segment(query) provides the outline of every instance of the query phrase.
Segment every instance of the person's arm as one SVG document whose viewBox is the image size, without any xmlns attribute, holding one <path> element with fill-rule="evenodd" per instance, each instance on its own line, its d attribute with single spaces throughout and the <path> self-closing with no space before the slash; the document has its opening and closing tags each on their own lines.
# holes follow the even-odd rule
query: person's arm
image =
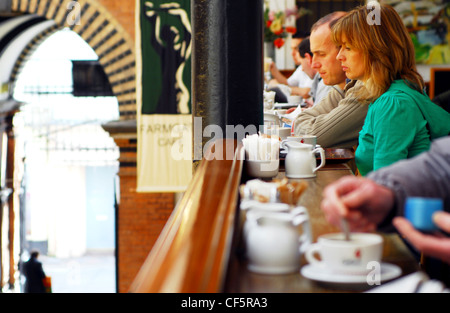
<svg viewBox="0 0 450 313">
<path fill-rule="evenodd" d="M 288 85 L 288 81 L 286 77 L 281 73 L 274 62 L 272 62 L 270 66 L 270 71 L 273 79 L 276 80 L 277 83 L 281 84 Z"/>
<path fill-rule="evenodd" d="M 291 87 L 291 95 L 298 95 L 302 97 L 304 99 L 310 98 L 310 92 L 311 88 L 292 87 Z"/>
<path fill-rule="evenodd" d="M 324 191 L 324 197 L 321 206 L 328 221 L 339 227 L 341 217 L 348 217 L 351 228 L 363 231 L 372 230 L 376 227 L 383 227 L 387 230 L 396 214 L 402 216 L 404 204 L 407 197 L 431 197 L 443 199 L 445 209 L 450 211 L 450 193 L 449 189 L 450 183 L 450 136 L 434 141 L 430 150 L 414 158 L 398 162 L 392 165 L 371 173 L 366 177 L 347 176 L 327 186 Z"/>
<path fill-rule="evenodd" d="M 387 93 L 372 104 L 371 113 L 366 120 L 366 124 L 370 124 L 372 129 L 370 134 L 373 138 L 373 162 L 372 166 L 374 170 L 390 165 L 400 160 L 407 159 L 410 155 L 410 147 L 418 148 L 420 146 L 422 151 L 428 150 L 429 146 L 428 134 L 426 128 L 426 121 L 417 106 L 411 105 L 410 97 Z M 365 133 L 365 125 L 361 134 Z"/>
<path fill-rule="evenodd" d="M 46 275 L 43 269 L 42 263 L 38 263 L 38 270 L 40 278 L 43 279 L 47 276 Z"/>
<path fill-rule="evenodd" d="M 435 140 L 432 144 L 431 149 L 427 152 L 423 153 L 416 157 L 408 160 L 402 160 L 390 166 L 380 169 L 369 174 L 367 178 L 394 191 L 396 202 L 396 215 L 403 215 L 403 209 L 405 201 L 407 197 L 423 197 L 440 198 L 444 200 L 444 208 L 450 208 L 450 194 L 449 190 L 450 182 L 450 137 L 448 136 L 443 138 Z"/>
<path fill-rule="evenodd" d="M 306 133 L 317 136 L 317 143 L 325 148 L 334 147 L 352 147 L 357 143 L 359 132 L 361 129 L 367 113 L 367 105 L 361 103 L 355 98 L 355 94 L 361 83 L 350 82 L 356 85 L 347 91 L 344 98 L 336 88 L 330 92 L 322 101 L 311 108 L 302 112 L 294 122 L 294 131 L 296 135 Z"/>
</svg>

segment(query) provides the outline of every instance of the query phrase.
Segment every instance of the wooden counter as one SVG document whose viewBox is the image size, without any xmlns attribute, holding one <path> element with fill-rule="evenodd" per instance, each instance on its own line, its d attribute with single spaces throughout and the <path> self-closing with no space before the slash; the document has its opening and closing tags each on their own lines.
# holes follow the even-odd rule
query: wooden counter
<svg viewBox="0 0 450 313">
<path fill-rule="evenodd" d="M 208 150 L 197 169 L 187 190 L 169 219 L 157 241 L 130 288 L 130 292 L 169 292 L 173 293 L 186 292 L 220 292 L 223 288 L 233 239 L 236 210 L 238 199 L 238 187 L 241 182 L 241 177 L 244 155 L 242 146 L 237 146 L 234 140 L 219 140 Z"/>
<path fill-rule="evenodd" d="M 298 273 L 286 275 L 269 275 L 255 274 L 248 271 L 241 247 L 241 237 L 242 215 L 238 208 L 239 199 L 238 188 L 248 178 L 243 172 L 243 147 L 230 140 L 217 141 L 215 147 L 208 151 L 199 166 L 188 189 L 170 218 L 131 287 L 130 292 L 195 292 L 334 292 L 343 290 L 319 285 L 303 277 Z M 346 175 L 353 175 L 347 164 L 329 164 L 319 171 L 316 178 L 306 180 L 308 187 L 300 199 L 300 205 L 307 207 L 311 222 L 313 241 L 321 234 L 340 231 L 327 223 L 320 207 L 323 189 L 332 182 Z M 405 275 L 418 269 L 417 263 L 397 235 L 385 235 L 385 245 L 383 261 L 401 266 Z M 227 150 L 232 159 L 224 157 L 221 161 L 217 157 L 217 149 Z M 284 177 L 283 166 L 280 166 L 279 178 Z"/>
</svg>

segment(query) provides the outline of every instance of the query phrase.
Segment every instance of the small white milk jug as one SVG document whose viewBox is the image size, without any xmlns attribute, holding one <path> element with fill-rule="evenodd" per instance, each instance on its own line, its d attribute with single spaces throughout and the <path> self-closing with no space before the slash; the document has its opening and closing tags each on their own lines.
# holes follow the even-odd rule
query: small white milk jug
<svg viewBox="0 0 450 313">
<path fill-rule="evenodd" d="M 268 274 L 281 274 L 292 273 L 298 271 L 300 267 L 300 257 L 307 249 L 311 243 L 311 233 L 307 211 L 304 207 L 298 207 L 289 212 L 273 212 L 249 211 L 247 214 L 245 238 L 248 263 L 248 269 L 253 272 Z M 298 225 L 302 225 L 303 234 L 299 233 Z"/>
<path fill-rule="evenodd" d="M 311 145 L 301 143 L 292 141 L 282 142 L 282 148 L 287 149 L 287 154 L 285 160 L 285 165 L 286 177 L 291 178 L 310 178 L 316 176 L 316 171 L 325 165 L 325 153 L 322 147 L 319 147 L 313 150 Z M 320 165 L 316 166 L 316 162 L 315 153 L 319 151 L 321 160 Z"/>
</svg>

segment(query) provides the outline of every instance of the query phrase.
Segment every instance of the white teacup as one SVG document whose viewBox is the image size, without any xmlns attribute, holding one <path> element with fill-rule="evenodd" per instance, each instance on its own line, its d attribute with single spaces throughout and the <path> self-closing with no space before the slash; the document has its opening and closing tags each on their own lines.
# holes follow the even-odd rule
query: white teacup
<svg viewBox="0 0 450 313">
<path fill-rule="evenodd" d="M 287 136 L 285 140 L 281 141 L 283 146 L 283 142 L 295 141 L 296 142 L 310 145 L 311 147 L 311 149 L 315 149 L 317 146 L 317 136 L 311 135 L 298 135 L 294 136 Z"/>
<path fill-rule="evenodd" d="M 368 233 L 351 233 L 351 241 L 346 241 L 343 233 L 334 233 L 320 236 L 317 243 L 311 245 L 305 253 L 305 257 L 310 264 L 321 267 L 325 270 L 327 269 L 336 272 L 346 274 L 367 274 L 373 267 L 372 262 L 381 262 L 383 246 L 383 239 L 380 235 Z M 315 256 L 315 254 L 321 255 L 319 261 Z"/>
<path fill-rule="evenodd" d="M 297 95 L 292 95 L 288 97 L 288 103 L 291 104 L 300 104 L 302 100 L 302 97 Z"/>
<path fill-rule="evenodd" d="M 283 142 L 292 142 L 292 141 L 300 143 L 301 139 L 301 137 L 297 136 L 287 136 L 282 142 L 283 145 Z"/>
<path fill-rule="evenodd" d="M 317 136 L 313 135 L 303 134 L 305 135 L 299 135 L 298 137 L 300 138 L 300 142 L 306 144 L 312 145 L 313 148 L 315 148 L 317 144 Z"/>
<path fill-rule="evenodd" d="M 274 135 L 278 136 L 283 140 L 287 138 L 291 133 L 291 128 L 289 127 L 281 127 L 275 126 L 271 128 L 266 129 L 268 130 L 265 132 L 269 135 Z"/>
<path fill-rule="evenodd" d="M 248 175 L 252 177 L 261 178 L 270 178 L 274 177 L 278 174 L 279 168 L 279 159 L 275 159 L 277 160 L 246 160 L 245 163 Z"/>
</svg>

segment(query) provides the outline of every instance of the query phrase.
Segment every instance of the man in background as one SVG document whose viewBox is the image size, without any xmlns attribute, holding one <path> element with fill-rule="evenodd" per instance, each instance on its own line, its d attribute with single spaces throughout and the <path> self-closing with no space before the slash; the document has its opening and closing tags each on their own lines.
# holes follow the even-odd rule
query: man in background
<svg viewBox="0 0 450 313">
<path fill-rule="evenodd" d="M 309 37 L 302 41 L 298 48 L 299 52 L 301 66 L 303 71 L 313 80 L 310 93 L 311 98 L 304 100 L 308 104 L 307 107 L 311 107 L 315 104 L 319 103 L 328 93 L 331 90 L 332 86 L 326 85 L 324 84 L 323 80 L 317 70 L 317 69 L 312 67 L 313 61 L 313 54 L 310 48 L 310 41 Z"/>
<path fill-rule="evenodd" d="M 355 92 L 362 86 L 362 82 L 356 81 L 351 81 L 347 83 L 347 79 L 339 61 L 336 58 L 339 50 L 331 39 L 331 25 L 347 13 L 338 11 L 327 15 L 316 22 L 312 28 L 310 38 L 310 48 L 313 55 L 312 66 L 320 75 L 325 85 L 332 86 L 332 90 L 318 103 L 311 108 L 304 111 L 295 119 L 293 127 L 295 135 L 308 134 L 317 136 L 317 143 L 325 148 L 332 148 L 336 147 L 345 148 L 352 148 L 358 144 L 358 137 L 367 113 L 368 106 L 360 103 L 356 97 Z"/>
<path fill-rule="evenodd" d="M 22 269 L 23 273 L 26 278 L 25 289 L 25 293 L 45 293 L 46 291 L 43 280 L 46 276 L 43 269 L 42 263 L 38 261 L 39 252 L 33 251 L 29 260 L 23 264 L 23 268 Z"/>
<path fill-rule="evenodd" d="M 291 54 L 294 62 L 297 67 L 293 74 L 289 77 L 284 76 L 277 67 L 273 61 L 270 67 L 270 71 L 273 78 L 269 84 L 269 88 L 273 88 L 280 84 L 285 85 L 289 87 L 292 95 L 299 95 L 304 98 L 308 98 L 309 94 L 312 84 L 312 79 L 302 71 L 301 61 L 298 48 L 300 44 L 309 34 L 305 32 L 298 31 L 291 40 Z"/>
</svg>

